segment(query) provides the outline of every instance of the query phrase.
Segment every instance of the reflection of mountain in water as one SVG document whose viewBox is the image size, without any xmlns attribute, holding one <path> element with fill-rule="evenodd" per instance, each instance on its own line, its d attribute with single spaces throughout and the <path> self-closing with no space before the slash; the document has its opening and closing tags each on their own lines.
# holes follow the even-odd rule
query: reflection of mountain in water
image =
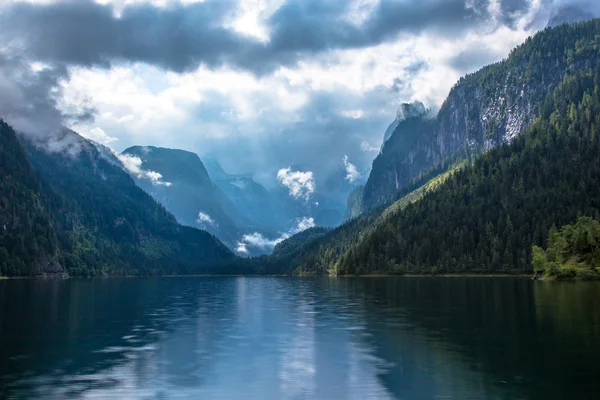
<svg viewBox="0 0 600 400">
<path fill-rule="evenodd" d="M 600 370 L 595 363 L 600 353 L 598 284 L 581 289 L 558 285 L 539 285 L 524 279 L 391 279 L 194 278 L 132 279 L 0 282 L 0 359 L 0 383 L 13 397 L 71 397 L 76 395 L 129 398 L 182 397 L 220 399 L 253 398 L 327 398 L 484 398 L 491 394 L 504 398 L 560 398 L 568 392 L 575 396 L 599 390 L 595 378 Z"/>
</svg>

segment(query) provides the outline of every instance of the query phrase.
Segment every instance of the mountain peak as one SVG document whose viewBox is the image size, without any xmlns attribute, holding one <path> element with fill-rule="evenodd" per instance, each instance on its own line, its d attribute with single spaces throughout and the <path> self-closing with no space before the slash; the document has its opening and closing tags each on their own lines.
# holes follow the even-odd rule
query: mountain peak
<svg viewBox="0 0 600 400">
<path fill-rule="evenodd" d="M 418 117 L 425 113 L 426 109 L 423 103 L 418 101 L 415 101 L 411 103 L 402 103 L 399 108 L 396 115 L 396 120 L 400 122 L 408 118 L 414 117 Z"/>
<path fill-rule="evenodd" d="M 419 117 L 426 113 L 427 110 L 422 102 L 418 101 L 415 101 L 411 103 L 402 103 L 398 109 L 396 114 L 396 118 L 389 126 L 386 131 L 384 135 L 384 139 L 382 145 L 383 150 L 383 144 L 388 141 L 391 136 L 400 123 L 401 122 L 409 118 Z"/>
</svg>

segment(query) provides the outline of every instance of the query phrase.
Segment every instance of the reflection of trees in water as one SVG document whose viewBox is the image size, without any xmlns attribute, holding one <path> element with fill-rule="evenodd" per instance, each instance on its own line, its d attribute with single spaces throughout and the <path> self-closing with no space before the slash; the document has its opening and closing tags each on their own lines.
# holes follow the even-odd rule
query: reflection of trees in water
<svg viewBox="0 0 600 400">
<path fill-rule="evenodd" d="M 600 384 L 597 379 L 599 368 L 594 362 L 600 354 L 598 343 L 598 296 L 600 286 L 579 292 L 576 287 L 571 293 L 578 301 L 563 301 L 564 315 L 571 315 L 568 321 L 555 315 L 556 310 L 543 306 L 537 291 L 544 283 L 536 283 L 525 279 L 449 278 L 392 278 L 378 279 L 341 279 L 340 287 L 354 299 L 361 292 L 364 308 L 358 319 L 368 321 L 370 331 L 378 333 L 372 342 L 379 357 L 395 363 L 380 379 L 394 394 L 405 393 L 413 388 L 429 388 L 431 394 L 467 389 L 479 394 L 504 393 L 511 396 L 557 398 L 597 392 Z M 540 314 L 546 312 L 551 325 L 563 326 L 584 336 L 570 348 L 565 344 L 566 336 L 540 322 Z M 573 317 L 573 309 L 578 309 L 585 318 Z M 554 288 L 546 289 L 549 297 L 556 296 Z M 584 299 L 597 295 L 592 305 Z M 587 302 L 588 307 L 581 307 L 579 303 Z"/>
<path fill-rule="evenodd" d="M 599 284 L 548 284 L 519 279 L 411 279 L 181 278 L 169 279 L 128 279 L 0 282 L 0 384 L 18 383 L 3 394 L 24 395 L 27 388 L 37 385 L 39 393 L 56 395 L 90 394 L 129 397 L 169 396 L 171 392 L 203 398 L 237 398 L 242 394 L 257 398 L 290 398 L 313 395 L 317 398 L 428 398 L 443 396 L 476 398 L 496 394 L 500 397 L 564 397 L 567 389 L 575 397 L 600 385 L 589 377 L 598 376 L 599 368 L 593 363 L 600 353 Z"/>
<path fill-rule="evenodd" d="M 5 394 L 25 394 L 33 389 L 49 395 L 48 390 L 59 390 L 85 392 L 89 390 L 115 390 L 127 384 L 135 384 L 161 376 L 180 376 L 180 364 L 161 363 L 165 356 L 158 353 L 155 343 L 172 334 L 180 327 L 194 321 L 195 298 L 189 295 L 196 290 L 198 280 L 185 278 L 169 279 L 121 279 L 31 280 L 0 282 L 0 310 L 2 314 L 0 329 L 0 382 L 3 386 L 10 383 L 10 387 L 5 387 Z M 182 351 L 178 344 L 187 342 L 184 334 L 169 351 L 187 355 L 190 350 Z"/>
</svg>

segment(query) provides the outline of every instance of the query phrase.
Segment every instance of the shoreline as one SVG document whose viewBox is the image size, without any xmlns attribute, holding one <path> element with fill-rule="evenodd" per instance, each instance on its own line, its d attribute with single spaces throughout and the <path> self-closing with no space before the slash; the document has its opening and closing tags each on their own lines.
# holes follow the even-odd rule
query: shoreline
<svg viewBox="0 0 600 400">
<path fill-rule="evenodd" d="M 405 274 L 401 275 L 395 274 L 387 274 L 383 273 L 379 274 L 350 275 L 306 275 L 272 274 L 265 275 L 257 274 L 250 274 L 246 275 L 240 274 L 202 274 L 180 275 L 123 275 L 101 276 L 93 276 L 89 277 L 49 275 L 26 277 L 22 276 L 12 277 L 0 276 L 0 280 L 57 280 L 80 279 L 125 279 L 148 278 L 201 278 L 224 277 L 246 277 L 250 278 L 273 277 L 304 278 L 318 278 L 320 277 L 349 279 L 356 278 L 524 278 L 533 279 L 533 275 L 521 273 L 517 274 L 476 274 L 472 273 L 458 274 Z M 540 280 L 551 280 L 549 279 L 537 279 Z"/>
</svg>

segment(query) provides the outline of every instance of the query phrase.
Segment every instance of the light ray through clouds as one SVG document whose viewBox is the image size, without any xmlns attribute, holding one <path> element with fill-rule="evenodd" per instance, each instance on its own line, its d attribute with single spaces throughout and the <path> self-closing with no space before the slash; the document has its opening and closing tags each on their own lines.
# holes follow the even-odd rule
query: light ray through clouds
<svg viewBox="0 0 600 400">
<path fill-rule="evenodd" d="M 546 25 L 554 9 L 573 3 L 599 13 L 600 3 L 583 0 L 429 0 L 417 2 L 388 0 L 201 0 L 69 0 L 9 1 L 0 4 L 0 86 L 11 88 L 0 95 L 0 115 L 18 126 L 45 132 L 44 126 L 59 121 L 95 140 L 121 150 L 131 145 L 148 144 L 186 149 L 201 154 L 213 153 L 231 173 L 252 173 L 264 184 L 274 186 L 286 181 L 292 196 L 309 197 L 324 182 L 348 168 L 336 161 L 347 156 L 358 171 L 367 171 L 381 145 L 383 133 L 393 119 L 399 103 L 420 100 L 430 109 L 439 106 L 458 77 L 507 56 L 509 50 Z M 312 172 L 312 178 L 303 182 L 288 177 L 295 172 Z M 33 113 L 17 104 L 35 104 L 38 112 Z M 279 174 L 282 165 L 293 165 L 295 170 Z M 31 67 L 27 73 L 17 74 L 25 64 Z"/>
</svg>

